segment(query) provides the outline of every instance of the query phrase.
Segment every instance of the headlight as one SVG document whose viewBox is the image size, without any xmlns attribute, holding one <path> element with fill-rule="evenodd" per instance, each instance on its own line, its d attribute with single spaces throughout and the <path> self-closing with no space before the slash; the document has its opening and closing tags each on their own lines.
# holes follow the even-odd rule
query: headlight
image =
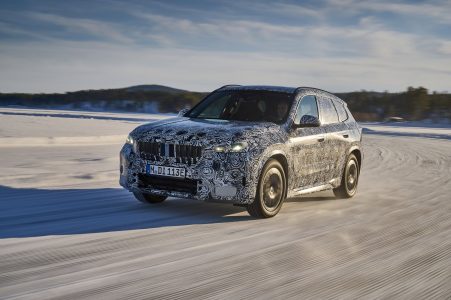
<svg viewBox="0 0 451 300">
<path fill-rule="evenodd" d="M 221 145 L 214 147 L 214 151 L 218 153 L 233 152 L 241 152 L 246 151 L 247 147 L 247 143 L 243 142 L 239 142 L 241 143 L 233 143 L 230 147 L 223 145 Z"/>
<path fill-rule="evenodd" d="M 241 152 L 246 150 L 247 148 L 247 143 L 241 142 L 239 143 L 233 143 L 231 146 L 231 147 L 230 151 L 233 152 Z"/>
<path fill-rule="evenodd" d="M 133 146 L 135 142 L 135 141 L 131 135 L 128 135 L 127 139 L 126 140 L 126 144 L 129 144 Z"/>
</svg>

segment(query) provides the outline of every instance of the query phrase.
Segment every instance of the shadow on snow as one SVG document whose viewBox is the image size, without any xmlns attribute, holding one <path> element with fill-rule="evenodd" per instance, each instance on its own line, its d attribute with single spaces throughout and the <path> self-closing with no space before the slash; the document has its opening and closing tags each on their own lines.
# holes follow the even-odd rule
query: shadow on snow
<svg viewBox="0 0 451 300">
<path fill-rule="evenodd" d="M 248 215 L 243 207 L 237 207 L 230 204 L 210 203 L 194 200 L 171 198 L 162 203 L 156 204 L 143 204 L 135 200 L 132 194 L 119 188 L 83 189 L 54 189 L 14 188 L 4 186 L 0 186 L 0 238 L 34 237 L 52 235 L 64 235 L 109 232 L 140 229 L 146 229 L 170 226 L 177 226 L 245 221 L 255 220 Z M 334 197 L 308 197 L 287 199 L 287 202 L 298 202 L 330 200 Z"/>
</svg>

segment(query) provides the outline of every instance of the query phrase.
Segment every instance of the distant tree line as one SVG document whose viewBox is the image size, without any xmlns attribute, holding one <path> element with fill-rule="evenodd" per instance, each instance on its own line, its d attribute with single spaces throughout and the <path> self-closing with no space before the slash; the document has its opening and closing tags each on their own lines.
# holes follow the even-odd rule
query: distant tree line
<svg viewBox="0 0 451 300">
<path fill-rule="evenodd" d="M 203 93 L 186 91 L 177 92 L 167 91 L 161 91 L 131 90 L 125 88 L 120 89 L 86 90 L 73 92 L 45 94 L 5 93 L 0 93 L 0 106 L 20 106 L 42 108 L 59 108 L 82 109 L 113 110 L 136 112 L 159 112 L 166 113 L 175 112 L 188 106 L 193 106 L 202 98 L 207 94 Z"/>
<path fill-rule="evenodd" d="M 418 120 L 431 119 L 436 121 L 446 119 L 451 120 L 451 94 L 445 93 L 436 93 L 438 92 L 428 93 L 428 89 L 421 87 L 415 88 L 409 86 L 405 92 L 397 93 L 391 93 L 385 92 L 381 93 L 365 91 L 336 94 L 336 95 L 346 101 L 356 118 L 362 121 L 372 121 L 383 120 L 389 117 L 401 117 L 407 120 Z"/>
<path fill-rule="evenodd" d="M 125 88 L 121 89 L 86 90 L 60 94 L 56 93 L 50 94 L 0 93 L 0 106 L 20 106 L 42 108 L 61 108 L 74 109 L 113 110 L 136 112 L 158 112 L 167 113 L 176 112 L 185 107 L 191 107 L 208 94 L 203 93 L 178 90 L 169 88 L 165 90 L 144 90 Z M 405 92 L 397 93 L 364 91 L 335 94 L 346 101 L 358 121 L 378 121 L 395 116 L 404 118 L 408 120 L 420 120 L 429 119 L 436 120 L 451 119 L 451 94 L 434 92 L 429 94 L 427 89 L 422 87 L 409 87 Z"/>
</svg>

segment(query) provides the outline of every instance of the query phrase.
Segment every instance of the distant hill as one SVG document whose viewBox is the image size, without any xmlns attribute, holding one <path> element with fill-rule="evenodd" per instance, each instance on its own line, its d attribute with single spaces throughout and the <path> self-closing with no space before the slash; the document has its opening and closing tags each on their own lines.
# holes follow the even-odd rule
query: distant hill
<svg viewBox="0 0 451 300">
<path fill-rule="evenodd" d="M 194 105 L 207 94 L 205 93 L 193 92 L 160 85 L 154 85 L 140 85 L 122 88 L 111 89 L 85 90 L 63 93 L 34 94 L 16 93 L 0 93 L 0 106 L 18 106 L 42 108 L 75 109 L 103 111 L 115 111 L 142 112 L 157 113 L 155 112 L 169 113 L 176 112 L 183 108 Z"/>
<path fill-rule="evenodd" d="M 36 94 L 16 93 L 0 93 L 0 106 L 18 106 L 36 108 L 70 109 L 104 111 L 118 111 L 158 113 L 174 113 L 185 107 L 192 107 L 208 93 L 193 92 L 161 85 L 151 84 L 149 85 L 138 85 L 124 88 L 91 90 L 85 90 L 63 93 Z M 430 119 L 439 121 L 451 119 L 451 94 L 441 93 L 428 93 L 427 89 L 421 87 L 417 88 L 409 87 L 406 92 L 398 93 L 363 91 L 335 94 L 346 101 L 357 120 L 362 121 L 376 121 L 395 116 L 410 120 L 417 120 Z"/>
</svg>

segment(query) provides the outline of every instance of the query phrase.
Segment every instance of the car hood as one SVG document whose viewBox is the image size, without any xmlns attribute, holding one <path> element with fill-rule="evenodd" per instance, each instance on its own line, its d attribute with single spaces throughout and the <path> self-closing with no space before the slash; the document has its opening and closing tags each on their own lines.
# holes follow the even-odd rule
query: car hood
<svg viewBox="0 0 451 300">
<path fill-rule="evenodd" d="M 286 138 L 286 134 L 282 126 L 268 122 L 251 122 L 204 119 L 195 119 L 183 117 L 176 117 L 145 124 L 138 127 L 131 133 L 132 137 L 139 141 L 150 141 L 174 143 L 186 143 L 200 145 L 215 145 L 230 144 L 234 142 L 240 142 L 244 141 L 259 144 L 263 142 L 271 143 L 280 142 Z"/>
</svg>

